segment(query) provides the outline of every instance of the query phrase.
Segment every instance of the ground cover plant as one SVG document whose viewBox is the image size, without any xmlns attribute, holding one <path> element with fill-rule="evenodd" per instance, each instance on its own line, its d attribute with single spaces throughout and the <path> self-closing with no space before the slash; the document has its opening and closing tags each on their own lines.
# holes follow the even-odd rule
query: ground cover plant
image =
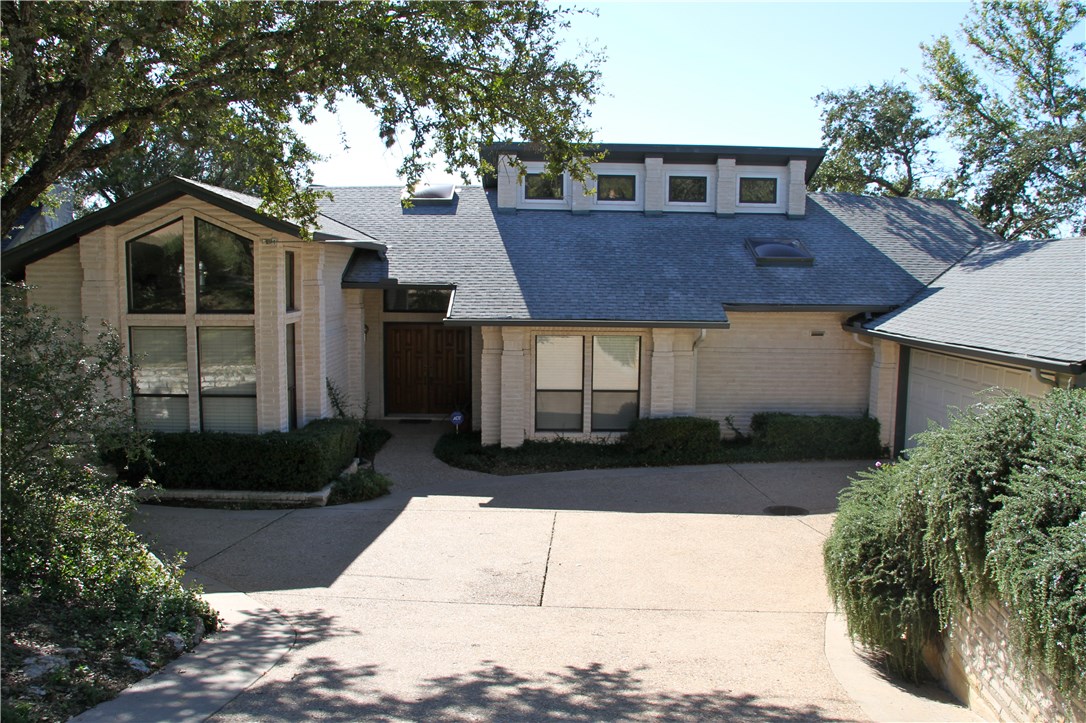
<svg viewBox="0 0 1086 723">
<path fill-rule="evenodd" d="M 877 458 L 882 451 L 877 420 L 866 417 L 809 416 L 774 413 L 755 415 L 751 434 L 740 433 L 728 419 L 734 437 L 722 439 L 719 423 L 711 419 L 688 417 L 639 419 L 622 439 L 609 443 L 599 440 L 577 441 L 562 437 L 545 441 L 528 440 L 518 448 L 502 448 L 497 445 L 482 446 L 480 433 L 450 433 L 440 438 L 433 452 L 439 459 L 455 467 L 503 475 L 527 474 L 563 470 L 828 459 Z"/>
<path fill-rule="evenodd" d="M 105 699 L 194 644 L 201 631 L 214 631 L 218 618 L 197 593 L 181 586 L 180 560 L 159 561 L 125 524 L 135 505 L 135 491 L 104 472 L 96 462 L 101 446 L 125 449 L 134 460 L 147 452 L 144 437 L 134 430 L 128 401 L 106 393 L 131 374 L 116 336 L 105 331 L 94 344 L 84 344 L 82 328 L 61 323 L 39 307 L 28 305 L 23 287 L 4 286 L 0 348 L 0 495 L 0 561 L 2 605 L 0 620 L 0 716 L 4 721 L 63 720 Z"/>
<path fill-rule="evenodd" d="M 1045 672 L 1065 693 L 1086 697 L 1086 536 L 1086 389 L 1054 390 L 1038 403 L 1012 393 L 953 417 L 947 428 L 932 428 L 920 436 L 908 459 L 860 474 L 841 495 L 838 515 L 824 549 L 827 579 L 835 603 L 847 616 L 850 633 L 865 646 L 886 652 L 891 666 L 915 679 L 923 675 L 922 648 L 937 638 L 963 606 L 973 608 L 996 596 L 1012 608 L 1010 635 L 1028 668 Z"/>
<path fill-rule="evenodd" d="M 353 473 L 343 476 L 335 482 L 328 500 L 327 505 L 334 505 L 366 501 L 388 494 L 392 484 L 389 479 L 371 468 L 361 468 Z"/>
</svg>

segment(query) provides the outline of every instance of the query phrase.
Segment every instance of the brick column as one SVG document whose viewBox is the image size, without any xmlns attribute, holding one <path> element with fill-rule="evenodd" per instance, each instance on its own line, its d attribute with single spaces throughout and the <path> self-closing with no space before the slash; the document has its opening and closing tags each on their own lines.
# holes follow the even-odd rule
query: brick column
<svg viewBox="0 0 1086 723">
<path fill-rule="evenodd" d="M 687 330 L 675 331 L 673 348 L 674 364 L 674 403 L 673 414 L 681 416 L 686 416 L 695 414 L 695 370 L 693 345 L 698 336 L 697 332 Z"/>
<path fill-rule="evenodd" d="M 481 327 L 482 342 L 480 380 L 480 407 L 482 444 L 487 445 L 501 443 L 502 399 L 502 335 L 500 327 Z"/>
<path fill-rule="evenodd" d="M 806 193 L 805 177 L 806 161 L 801 159 L 789 161 L 788 209 L 787 213 L 788 217 L 796 219 L 805 217 Z"/>
<path fill-rule="evenodd" d="M 497 206 L 499 210 L 511 212 L 516 208 L 518 192 L 518 170 L 511 165 L 510 161 L 514 156 L 502 155 L 498 159 L 496 172 L 497 176 Z"/>
<path fill-rule="evenodd" d="M 735 158 L 719 158 L 717 162 L 717 188 L 716 213 L 718 217 L 732 218 L 736 211 L 737 185 L 736 162 Z"/>
<path fill-rule="evenodd" d="M 869 414 L 880 422 L 880 440 L 883 444 L 892 448 L 895 437 L 897 388 L 900 345 L 891 341 L 880 339 L 873 339 L 873 358 L 870 377 L 869 396 Z"/>
<path fill-rule="evenodd" d="M 300 332 L 299 354 L 296 358 L 299 390 L 302 394 L 298 402 L 300 427 L 311 420 L 329 416 L 331 411 L 326 391 L 327 364 L 326 353 L 326 332 L 322 319 L 325 301 L 325 292 L 323 276 L 324 254 L 320 244 L 310 242 L 298 254 L 301 282 L 301 306 L 302 316 Z"/>
<path fill-rule="evenodd" d="M 254 325 L 257 373 L 257 428 L 259 432 L 286 431 L 288 420 L 285 356 L 285 335 L 284 331 L 285 315 L 285 252 L 277 244 L 254 243 L 254 276 L 255 280 Z"/>
<path fill-rule="evenodd" d="M 503 349 L 501 359 L 501 383 L 500 387 L 501 407 L 500 441 L 502 447 L 520 447 L 525 439 L 525 427 L 526 407 L 525 402 L 526 366 L 527 358 L 525 351 L 527 334 L 524 329 L 517 327 L 503 327 L 502 332 Z"/>
<path fill-rule="evenodd" d="M 595 186 L 590 182 L 586 184 L 576 180 L 571 179 L 570 184 L 572 214 L 582 215 L 590 213 L 595 204 Z"/>
<path fill-rule="evenodd" d="M 665 181 L 662 157 L 645 157 L 644 210 L 645 215 L 659 215 L 663 213 L 667 190 L 665 186 Z"/>
<path fill-rule="evenodd" d="M 365 332 L 365 317 L 364 294 L 360 289 L 344 290 L 345 300 L 345 316 L 348 375 L 348 393 L 353 413 L 360 415 L 366 410 L 366 394 L 365 385 L 366 361 L 363 347 Z"/>
<path fill-rule="evenodd" d="M 673 416 L 675 412 L 675 357 L 674 353 L 675 331 L 671 329 L 652 329 L 653 345 L 650 390 L 650 417 L 666 417 Z"/>
</svg>

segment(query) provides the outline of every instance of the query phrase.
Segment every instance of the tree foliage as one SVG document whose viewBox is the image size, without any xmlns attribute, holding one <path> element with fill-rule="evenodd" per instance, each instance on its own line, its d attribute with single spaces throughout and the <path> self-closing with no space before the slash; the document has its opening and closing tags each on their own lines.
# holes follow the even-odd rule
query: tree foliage
<svg viewBox="0 0 1086 723">
<path fill-rule="evenodd" d="M 290 126 L 294 118 L 310 123 L 318 106 L 334 110 L 338 101 L 353 98 L 377 113 L 380 137 L 390 146 L 403 136 L 409 151 L 400 170 L 410 184 L 416 183 L 436 152 L 444 155 L 450 168 L 479 168 L 478 145 L 515 138 L 539 144 L 554 171 L 565 166 L 581 177 L 587 172 L 580 145 L 591 140 L 586 108 L 597 92 L 599 58 L 562 59 L 557 35 L 569 12 L 540 2 L 461 3 L 392 1 L 388 2 L 106 2 L 46 3 L 12 0 L 0 6 L 2 25 L 2 229 L 6 234 L 17 214 L 57 181 L 100 187 L 106 195 L 125 193 L 145 182 L 131 162 L 149 147 L 145 165 L 157 171 L 155 160 L 181 149 L 199 170 L 245 173 L 244 185 L 261 191 L 267 211 L 305 221 L 315 216 L 316 196 L 306 189 L 314 156 Z"/>
<path fill-rule="evenodd" d="M 869 85 L 863 89 L 821 93 L 814 99 L 822 106 L 823 142 L 828 152 L 814 179 L 814 190 L 832 190 L 863 194 L 895 196 L 930 195 L 931 189 L 924 185 L 925 179 L 934 173 L 934 155 L 929 142 L 938 132 L 938 125 L 921 114 L 919 96 L 900 85 L 885 83 L 880 86 Z"/>
<path fill-rule="evenodd" d="M 1079 233 L 1086 229 L 1086 50 L 1082 36 L 1086 5 L 1076 0 L 1062 0 L 1058 3 L 989 1 L 977 6 L 962 28 L 973 63 L 944 36 L 924 47 L 928 76 L 924 88 L 940 109 L 961 159 L 956 180 L 981 221 L 1008 238 L 1051 236 L 1059 222 L 1072 222 Z"/>
<path fill-rule="evenodd" d="M 1081 40 L 1086 7 L 1080 0 L 1061 0 L 1055 3 L 984 0 L 975 6 L 963 24 L 964 49 L 946 36 L 924 46 L 926 76 L 921 88 L 937 110 L 937 119 L 925 116 L 917 95 L 902 86 L 890 84 L 821 94 L 815 98 L 823 107 L 823 141 L 830 151 L 814 182 L 820 189 L 887 195 L 943 195 L 957 198 L 989 228 L 1009 239 L 1049 237 L 1068 225 L 1080 234 L 1086 232 L 1086 47 Z M 938 138 L 947 140 L 958 152 L 957 170 L 941 172 L 933 167 L 929 142 Z M 917 184 L 917 180 L 933 173 L 941 178 L 934 184 Z"/>
</svg>

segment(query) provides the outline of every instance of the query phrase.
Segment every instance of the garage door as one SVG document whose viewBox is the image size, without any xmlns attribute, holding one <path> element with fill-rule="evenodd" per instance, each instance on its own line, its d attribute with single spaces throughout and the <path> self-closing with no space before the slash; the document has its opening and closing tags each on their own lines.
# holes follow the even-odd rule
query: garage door
<svg viewBox="0 0 1086 723">
<path fill-rule="evenodd" d="M 983 399 L 985 390 L 998 387 L 1016 390 L 1028 396 L 1039 397 L 1044 395 L 1050 387 L 1034 379 L 1028 370 L 1012 368 L 944 354 L 912 349 L 910 355 L 906 417 L 906 447 L 914 446 L 913 435 L 926 429 L 930 420 L 942 425 L 947 421 L 949 408 L 967 409 Z"/>
</svg>

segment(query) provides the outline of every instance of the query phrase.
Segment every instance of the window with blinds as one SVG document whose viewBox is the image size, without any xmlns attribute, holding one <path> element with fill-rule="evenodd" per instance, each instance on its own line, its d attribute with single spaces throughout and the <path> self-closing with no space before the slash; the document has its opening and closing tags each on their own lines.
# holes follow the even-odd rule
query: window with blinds
<svg viewBox="0 0 1086 723">
<path fill-rule="evenodd" d="M 540 431 L 562 431 L 583 432 L 583 409 L 584 341 L 582 336 L 537 336 L 536 341 L 536 375 L 535 430 Z"/>
<path fill-rule="evenodd" d="M 163 432 L 180 432 L 189 430 L 188 396 L 189 389 L 186 336 L 186 329 L 182 327 L 151 328 L 147 327 L 134 327 L 129 330 L 130 346 L 135 367 L 134 382 L 134 408 L 137 424 L 144 429 Z"/>
<path fill-rule="evenodd" d="M 593 341 L 592 372 L 592 431 L 626 431 L 639 416 L 640 364 L 640 336 L 594 336 Z"/>
<path fill-rule="evenodd" d="M 205 431 L 255 433 L 257 429 L 256 414 L 256 385 L 255 336 L 253 327 L 199 327 L 198 338 L 201 413 L 201 428 Z"/>
</svg>

